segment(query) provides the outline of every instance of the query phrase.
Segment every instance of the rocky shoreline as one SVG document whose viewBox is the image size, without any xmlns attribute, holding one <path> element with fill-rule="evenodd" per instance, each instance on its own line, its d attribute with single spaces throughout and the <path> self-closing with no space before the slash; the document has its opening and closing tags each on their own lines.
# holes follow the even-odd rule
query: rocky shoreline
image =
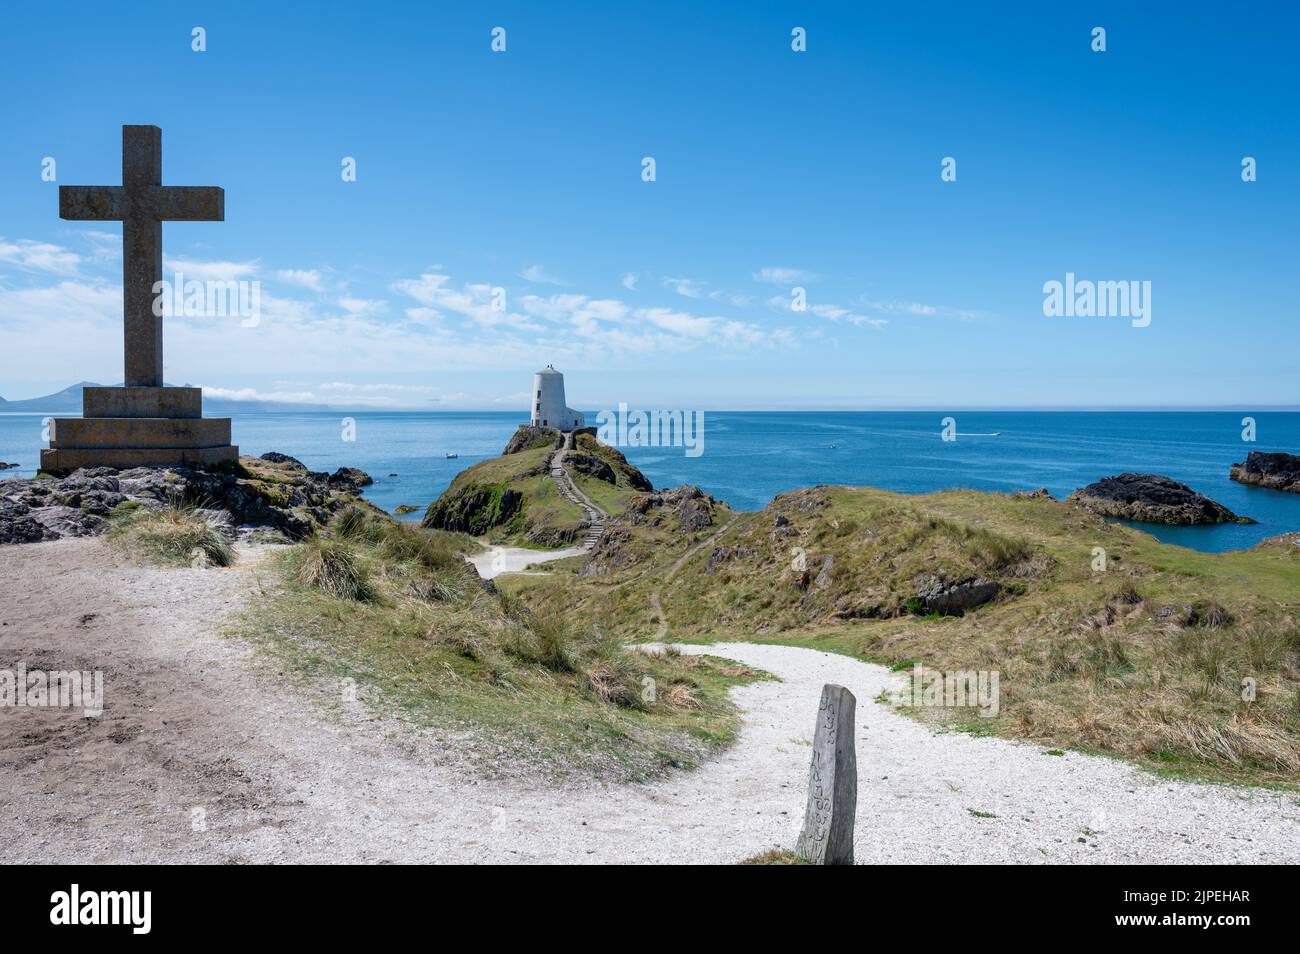
<svg viewBox="0 0 1300 954">
<path fill-rule="evenodd" d="M 1232 464 L 1230 468 L 1230 479 L 1242 484 L 1295 493 L 1300 493 L 1300 456 L 1284 453 L 1250 452 L 1244 462 Z"/>
<path fill-rule="evenodd" d="M 1097 515 L 1141 522 L 1175 525 L 1207 525 L 1227 523 L 1255 523 L 1251 518 L 1239 516 L 1215 501 L 1170 478 L 1160 475 L 1128 472 L 1104 478 L 1077 490 L 1066 500 Z"/>
<path fill-rule="evenodd" d="M 359 499 L 361 489 L 374 481 L 357 468 L 340 468 L 332 473 L 310 471 L 304 464 L 287 455 L 271 452 L 260 457 L 241 457 L 238 465 L 212 470 L 146 467 L 118 470 L 111 468 L 84 468 L 66 476 L 0 481 L 0 544 L 36 542 L 104 533 L 115 510 L 125 504 L 154 507 L 176 504 L 192 506 L 232 536 L 271 535 L 286 541 L 301 538 L 326 523 L 334 512 Z"/>
</svg>

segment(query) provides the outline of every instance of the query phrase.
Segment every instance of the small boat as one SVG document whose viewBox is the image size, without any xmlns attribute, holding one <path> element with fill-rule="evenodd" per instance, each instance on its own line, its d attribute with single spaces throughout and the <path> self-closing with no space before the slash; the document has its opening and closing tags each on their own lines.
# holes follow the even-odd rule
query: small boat
<svg viewBox="0 0 1300 954">
<path fill-rule="evenodd" d="M 458 453 L 454 452 L 445 452 L 445 459 L 455 459 L 459 457 Z"/>
<path fill-rule="evenodd" d="M 828 443 L 828 448 L 831 449 L 835 449 L 837 448 L 837 444 L 833 442 L 829 444 Z"/>
</svg>

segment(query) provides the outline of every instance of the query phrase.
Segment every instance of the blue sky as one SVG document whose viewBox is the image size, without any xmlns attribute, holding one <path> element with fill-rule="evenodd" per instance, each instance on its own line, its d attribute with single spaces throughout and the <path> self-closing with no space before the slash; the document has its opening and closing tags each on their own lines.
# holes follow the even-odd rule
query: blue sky
<svg viewBox="0 0 1300 954">
<path fill-rule="evenodd" d="M 1060 4 L 683 4 L 332 4 L 317 14 L 264 3 L 130 4 L 130 13 L 79 3 L 6 10 L 0 53 L 5 148 L 0 151 L 0 396 L 26 398 L 81 380 L 121 380 L 120 226 L 59 220 L 56 184 L 118 184 L 122 123 L 162 126 L 165 183 L 225 187 L 226 222 L 164 225 L 168 274 L 261 281 L 263 318 L 253 329 L 224 318 L 168 318 L 165 376 L 231 394 L 381 406 L 508 408 L 526 405 L 531 372 L 550 362 L 566 372 L 571 404 L 728 408 L 1208 405 L 1300 404 L 1300 302 L 1295 285 L 1300 204 L 1300 14 L 1288 4 Z M 1082 279 L 1151 281 L 1151 322 L 1044 316 L 1042 284 L 1070 272 Z M 806 287 L 809 311 L 789 309 L 792 285 Z M 1257 158 L 1258 182 L 1241 182 L 1241 157 Z M 957 182 L 940 181 L 942 157 L 957 158 Z M 191 51 L 192 27 L 207 30 L 207 52 Z M 1107 52 L 1090 50 L 1094 26 L 1107 29 Z M 506 28 L 506 53 L 489 49 L 494 26 Z M 355 157 L 358 181 L 342 182 L 340 161 Z M 807 52 L 791 51 L 793 27 L 807 29 Z M 642 157 L 655 157 L 657 181 L 641 181 Z M 57 183 L 40 179 L 45 156 L 57 160 Z M 489 288 L 505 289 L 506 311 L 491 310 Z"/>
</svg>

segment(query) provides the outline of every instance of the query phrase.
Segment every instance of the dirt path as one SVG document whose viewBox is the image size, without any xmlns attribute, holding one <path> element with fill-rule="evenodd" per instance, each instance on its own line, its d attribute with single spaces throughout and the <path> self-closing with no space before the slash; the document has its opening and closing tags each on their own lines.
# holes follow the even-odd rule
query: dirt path
<svg viewBox="0 0 1300 954">
<path fill-rule="evenodd" d="M 741 644 L 708 648 L 782 677 L 735 690 L 747 718 L 738 744 L 700 769 L 647 785 L 554 787 L 526 780 L 475 781 L 432 736 L 395 730 L 357 706 L 332 719 L 312 700 L 254 667 L 246 649 L 217 635 L 224 618 L 256 591 L 263 573 L 248 561 L 233 570 L 157 570 L 125 566 L 98 540 L 0 547 L 0 665 L 105 671 L 105 712 L 99 720 L 65 710 L 0 709 L 0 828 L 9 833 L 8 862 L 64 861 L 369 862 L 393 861 L 730 862 L 795 840 L 803 809 L 811 730 L 822 683 L 846 684 L 857 696 L 860 781 L 859 861 L 1030 862 L 1300 862 L 1300 809 L 1293 795 L 1168 782 L 1108 760 L 1072 754 L 1051 758 L 1036 747 L 958 735 L 938 735 L 872 701 L 892 677 L 883 668 L 807 649 Z M 194 809 L 202 809 L 207 830 L 194 831 Z"/>
<path fill-rule="evenodd" d="M 668 585 L 675 576 L 697 552 L 706 546 L 711 546 L 727 532 L 737 521 L 740 515 L 736 515 L 716 532 L 700 543 L 684 552 L 669 568 L 659 586 L 650 594 L 649 601 L 658 621 L 658 629 L 655 636 L 655 642 L 662 642 L 666 640 L 668 632 L 668 622 L 662 603 L 661 594 L 664 586 Z"/>
</svg>

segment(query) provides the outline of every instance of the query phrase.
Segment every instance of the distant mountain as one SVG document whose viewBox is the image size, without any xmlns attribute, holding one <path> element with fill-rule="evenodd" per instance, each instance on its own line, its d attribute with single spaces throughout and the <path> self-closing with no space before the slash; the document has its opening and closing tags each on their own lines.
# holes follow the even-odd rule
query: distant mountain
<svg viewBox="0 0 1300 954">
<path fill-rule="evenodd" d="M 95 382 L 81 382 L 55 393 L 30 399 L 10 401 L 0 397 L 0 412 L 81 413 L 83 405 L 82 388 L 101 386 Z M 203 411 L 205 416 L 228 416 L 252 412 L 318 411 L 334 410 L 329 405 L 250 400 L 246 401 L 204 396 Z"/>
</svg>

